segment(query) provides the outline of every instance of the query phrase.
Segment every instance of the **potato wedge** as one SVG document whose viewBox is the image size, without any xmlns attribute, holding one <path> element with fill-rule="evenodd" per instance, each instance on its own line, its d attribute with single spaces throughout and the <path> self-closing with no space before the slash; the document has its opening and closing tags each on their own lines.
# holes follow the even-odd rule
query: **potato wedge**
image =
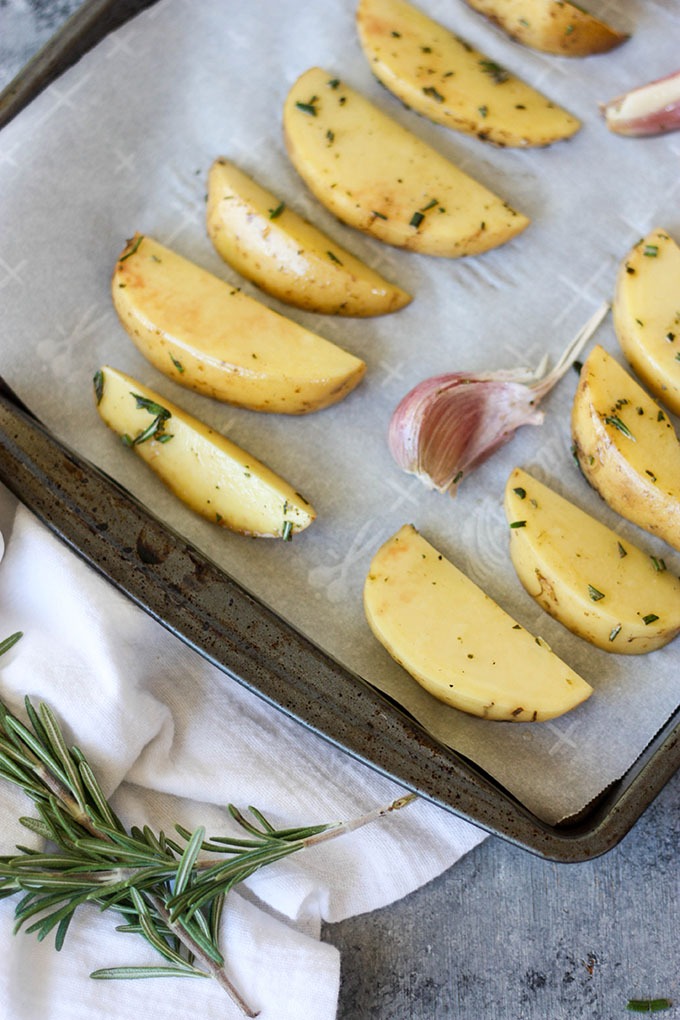
<svg viewBox="0 0 680 1020">
<path fill-rule="evenodd" d="M 151 467 L 172 492 L 198 514 L 230 530 L 249 536 L 287 538 L 309 526 L 316 516 L 312 506 L 286 482 L 265 465 L 223 436 L 185 412 L 133 378 L 106 365 L 95 375 L 95 391 L 98 411 L 104 422 Z"/>
<path fill-rule="evenodd" d="M 505 510 L 510 529 L 510 550 L 512 562 L 523 586 L 542 608 L 578 636 L 609 653 L 640 654 L 662 647 L 680 634 L 680 580 L 666 569 L 663 559 L 649 555 L 524 471 L 516 468 L 509 477 L 505 491 Z"/>
<path fill-rule="evenodd" d="M 615 330 L 625 356 L 642 382 L 675 414 L 680 414 L 680 248 L 664 229 L 655 229 L 635 245 L 620 266 L 612 310 Z"/>
<path fill-rule="evenodd" d="M 545 146 L 573 135 L 581 127 L 578 120 L 405 0 L 361 0 L 356 14 L 359 37 L 372 71 L 383 84 L 407 105 L 435 122 L 501 146 L 526 147 Z"/>
<path fill-rule="evenodd" d="M 545 52 L 563 56 L 580 57 L 607 52 L 624 42 L 628 37 L 568 0 L 467 0 L 468 5 L 488 17 L 516 41 L 529 47 Z"/>
<path fill-rule="evenodd" d="M 292 87 L 285 103 L 284 124 L 287 149 L 293 163 L 316 197 L 344 222 L 390 244 L 424 254 L 451 257 L 477 254 L 505 243 L 526 228 L 529 221 L 418 138 L 348 86 L 318 67 L 305 72 Z"/>
<path fill-rule="evenodd" d="M 210 170 L 208 185 L 207 224 L 208 234 L 220 256 L 235 269 L 262 289 L 287 304 L 321 314 L 363 317 L 376 316 L 399 310 L 411 301 L 411 296 L 397 286 L 386 281 L 376 272 L 337 244 L 224 158 L 215 160 Z"/>
<path fill-rule="evenodd" d="M 572 709 L 591 695 L 593 689 L 564 663 L 543 642 L 526 631 L 422 537 L 412 525 L 405 525 L 380 548 L 372 560 L 364 588 L 364 608 L 371 630 L 388 651 L 432 696 L 469 714 L 493 720 L 532 722 L 554 718 Z"/>
<path fill-rule="evenodd" d="M 680 550 L 680 445 L 668 417 L 634 379 L 601 346 L 595 346 L 582 367 L 572 410 L 572 431 L 575 455 L 585 477 L 611 507 L 622 516 Z"/>
<path fill-rule="evenodd" d="M 149 237 L 138 234 L 127 244 L 117 263 L 112 280 L 113 303 L 124 327 L 135 344 L 151 363 L 176 382 L 214 398 L 254 410 L 302 415 L 341 401 L 360 381 L 366 369 L 363 361 L 258 302 Z"/>
</svg>

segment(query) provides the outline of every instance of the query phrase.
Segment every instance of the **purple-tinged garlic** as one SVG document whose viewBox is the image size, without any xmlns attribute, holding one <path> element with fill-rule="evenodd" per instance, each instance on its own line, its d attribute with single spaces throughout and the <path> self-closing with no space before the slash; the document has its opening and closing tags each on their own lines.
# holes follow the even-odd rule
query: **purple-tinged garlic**
<svg viewBox="0 0 680 1020">
<path fill-rule="evenodd" d="M 669 75 L 636 88 L 600 106 L 608 128 L 613 132 L 631 137 L 641 137 L 666 133 L 680 129 L 680 70 Z"/>
<path fill-rule="evenodd" d="M 539 403 L 561 378 L 599 326 L 610 307 L 604 303 L 573 339 L 553 369 L 544 376 L 545 360 L 536 372 L 525 369 L 505 370 L 483 373 L 451 373 L 428 378 L 414 387 L 399 403 L 392 415 L 388 432 L 389 450 L 401 470 L 416 475 L 428 488 L 455 495 L 460 481 L 511 438 L 521 425 L 540 425 L 544 418 L 543 411 L 536 409 Z"/>
</svg>

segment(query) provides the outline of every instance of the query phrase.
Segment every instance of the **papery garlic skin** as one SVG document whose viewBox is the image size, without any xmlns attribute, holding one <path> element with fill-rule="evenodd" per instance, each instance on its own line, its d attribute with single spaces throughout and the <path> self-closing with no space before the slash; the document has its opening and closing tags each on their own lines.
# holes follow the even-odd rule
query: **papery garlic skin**
<svg viewBox="0 0 680 1020">
<path fill-rule="evenodd" d="M 388 429 L 388 445 L 393 458 L 402 470 L 419 478 L 427 488 L 454 495 L 462 479 L 512 438 L 516 429 L 523 425 L 540 425 L 545 417 L 537 405 L 562 377 L 606 316 L 610 305 L 603 303 L 569 344 L 552 370 L 542 376 L 543 366 L 535 373 L 523 368 L 483 373 L 450 373 L 431 377 L 419 383 L 404 396 L 393 412 Z"/>
<path fill-rule="evenodd" d="M 643 137 L 666 133 L 680 129 L 680 71 L 648 83 L 610 101 L 601 107 L 608 128 L 615 133 L 631 137 Z"/>
<path fill-rule="evenodd" d="M 512 438 L 516 429 L 522 425 L 540 425 L 543 420 L 543 412 L 535 409 L 536 396 L 529 386 L 519 380 L 527 378 L 527 373 L 520 371 L 476 376 L 454 373 L 430 378 L 419 384 L 404 397 L 393 413 L 388 430 L 388 444 L 394 460 L 404 471 L 415 475 L 429 488 L 454 495 L 458 484 L 466 474 Z"/>
</svg>

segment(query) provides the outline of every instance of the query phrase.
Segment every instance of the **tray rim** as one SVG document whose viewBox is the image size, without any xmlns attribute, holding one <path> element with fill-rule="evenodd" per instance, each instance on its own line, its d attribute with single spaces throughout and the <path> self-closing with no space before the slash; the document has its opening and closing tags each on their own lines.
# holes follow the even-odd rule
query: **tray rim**
<svg viewBox="0 0 680 1020">
<path fill-rule="evenodd" d="M 568 825 L 550 825 L 540 820 L 471 762 L 435 741 L 396 705 L 304 637 L 156 517 L 118 483 L 64 445 L 38 422 L 5 383 L 0 379 L 0 409 L 27 442 L 29 451 L 16 449 L 17 435 L 9 446 L 0 436 L 0 479 L 56 535 L 138 605 L 228 675 L 305 726 L 370 767 L 468 821 L 540 857 L 562 863 L 578 863 L 598 857 L 618 844 L 680 767 L 680 707 L 626 773 Z M 370 722 L 370 712 L 377 713 L 399 737 L 411 743 L 418 767 L 395 763 L 384 747 L 379 754 L 362 749 L 355 734 L 348 736 L 337 718 L 320 727 L 307 712 L 265 692 L 269 683 L 252 679 L 248 661 L 237 666 L 210 652 L 183 627 L 169 623 L 158 609 L 158 597 L 167 597 L 167 589 L 132 590 L 111 568 L 111 547 L 89 548 L 87 537 L 96 526 L 69 492 L 59 488 L 53 472 L 61 457 L 96 486 L 112 486 L 137 521 L 162 534 L 188 557 L 208 564 L 260 619 L 275 627 L 277 622 L 308 663 L 321 664 L 354 690 L 360 684 L 363 722 Z M 0 93 L 0 130 L 46 87 L 108 33 L 157 0 L 86 0 Z M 449 772 L 458 784 L 455 789 L 433 790 L 421 771 L 428 762 L 442 774 Z M 15 467 L 23 461 L 23 481 L 8 470 L 8 463 Z M 259 666 L 277 672 L 278 663 L 260 661 Z M 44 454 L 54 459 L 47 467 L 41 459 Z M 38 491 L 47 482 L 44 494 Z"/>
</svg>

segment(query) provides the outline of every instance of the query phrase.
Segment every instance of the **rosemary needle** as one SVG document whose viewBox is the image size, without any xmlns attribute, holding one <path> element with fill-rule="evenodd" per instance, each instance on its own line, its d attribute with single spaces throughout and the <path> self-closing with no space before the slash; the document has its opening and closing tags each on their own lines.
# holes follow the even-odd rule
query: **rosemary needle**
<svg viewBox="0 0 680 1020">
<path fill-rule="evenodd" d="M 56 717 L 45 703 L 36 708 L 25 698 L 27 724 L 14 717 L 0 700 L 0 776 L 23 789 L 36 807 L 39 818 L 20 818 L 22 824 L 57 848 L 45 853 L 19 846 L 16 855 L 0 856 L 0 899 L 23 893 L 15 909 L 15 931 L 23 929 L 43 940 L 54 931 L 55 948 L 62 949 L 75 910 L 84 903 L 95 903 L 103 910 L 113 909 L 124 917 L 118 931 L 141 935 L 163 960 L 156 965 L 105 967 L 90 974 L 95 979 L 134 979 L 172 976 L 214 978 L 247 1017 L 257 1017 L 228 977 L 218 941 L 221 914 L 229 891 L 256 871 L 291 854 L 360 827 L 416 800 L 413 793 L 349 822 L 277 830 L 257 808 L 249 807 L 249 817 L 230 804 L 229 813 L 248 838 L 221 836 L 207 838 L 202 826 L 191 832 L 180 825 L 174 827 L 179 840 L 151 830 L 148 826 L 126 829 L 108 803 L 90 765 L 77 747 L 69 747 Z M 23 636 L 18 632 L 0 642 L 0 656 Z"/>
</svg>

